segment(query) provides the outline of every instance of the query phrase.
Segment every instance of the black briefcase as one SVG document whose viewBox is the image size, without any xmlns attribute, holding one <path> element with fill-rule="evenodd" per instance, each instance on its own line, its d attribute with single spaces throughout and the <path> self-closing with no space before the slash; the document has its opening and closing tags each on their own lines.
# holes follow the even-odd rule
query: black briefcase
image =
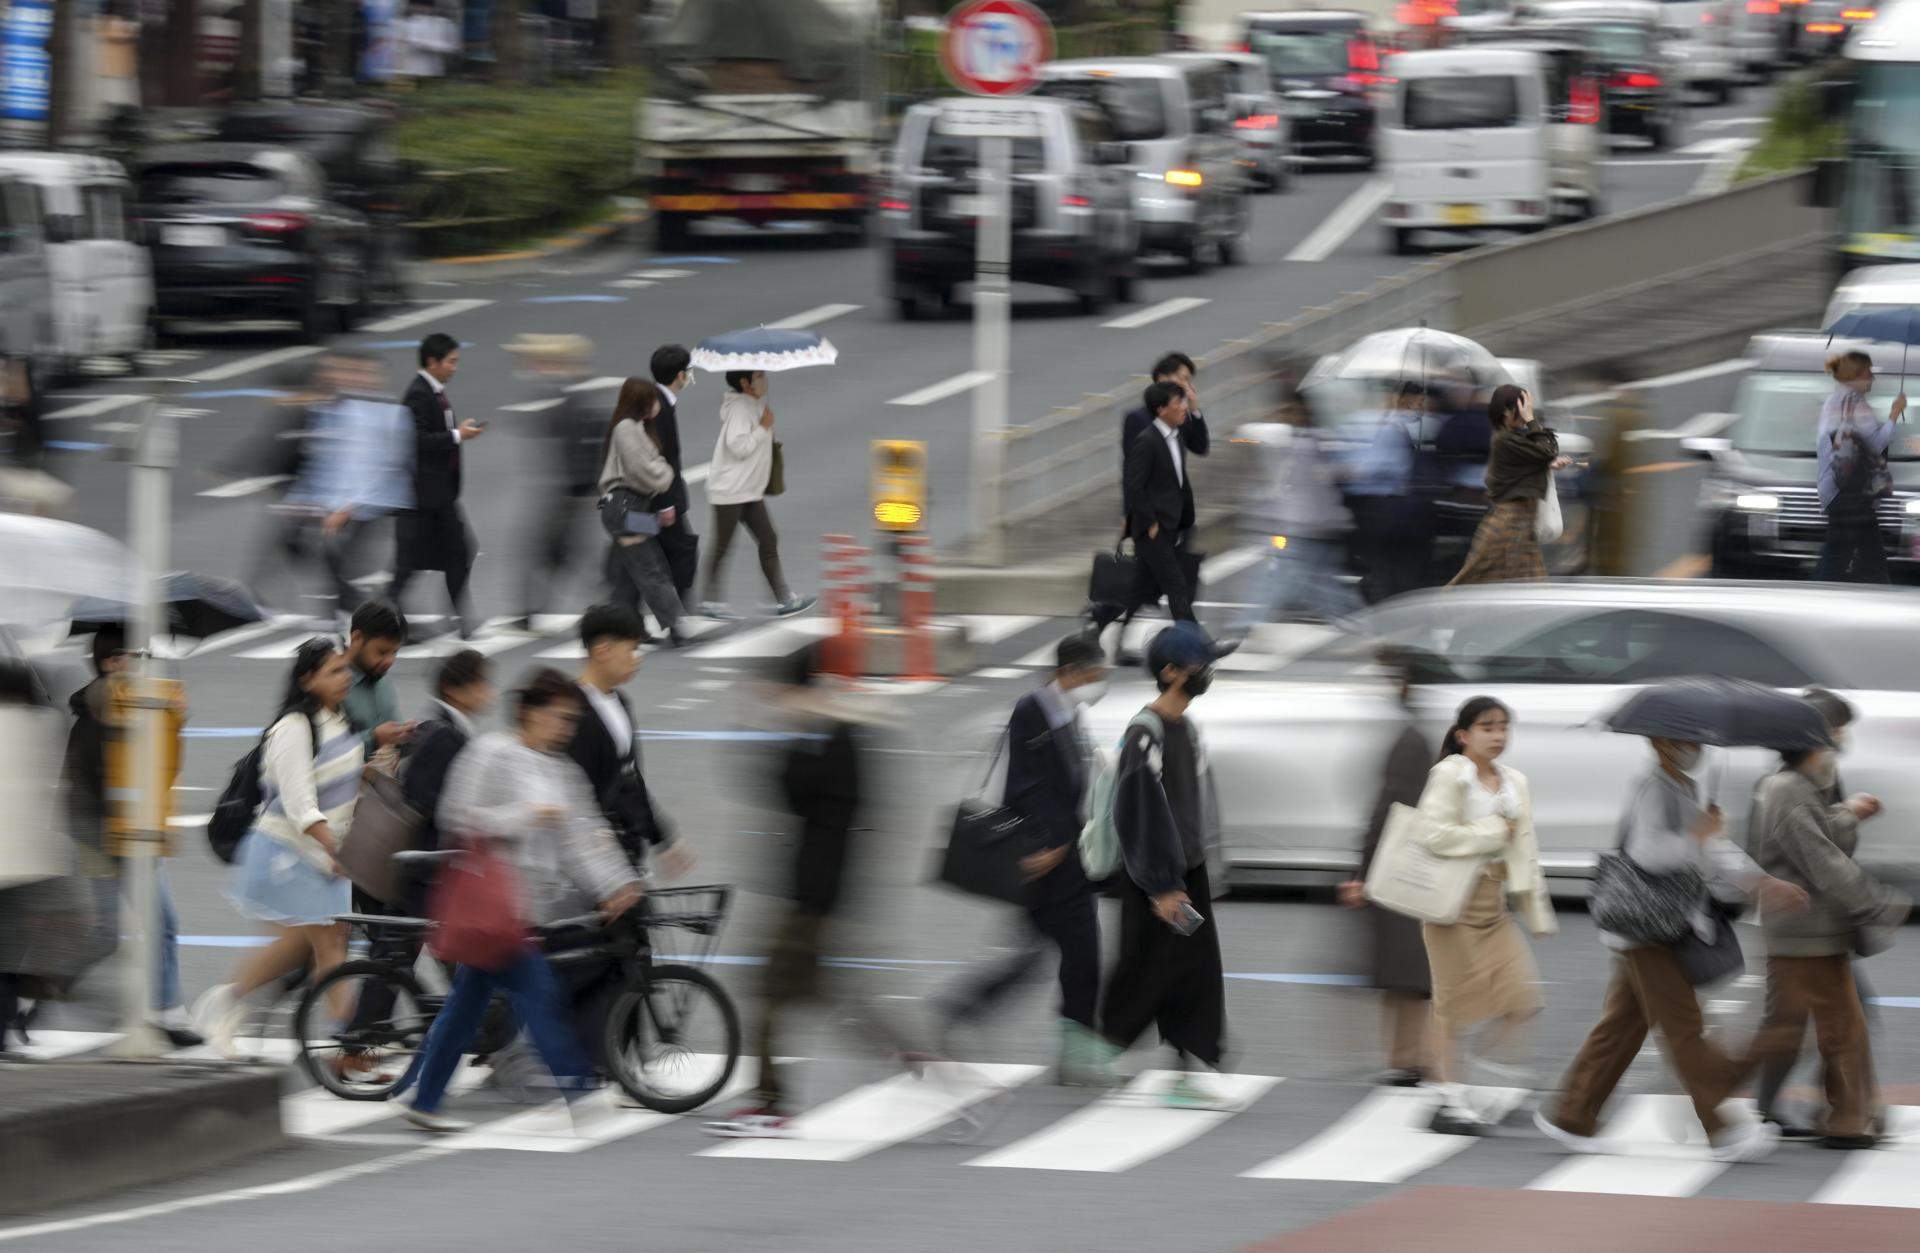
<svg viewBox="0 0 1920 1253">
<path fill-rule="evenodd" d="M 1102 551 L 1095 554 L 1089 584 L 1088 601 L 1093 604 L 1127 605 L 1133 598 L 1135 559 L 1131 554 L 1123 554 L 1117 546 L 1112 552 Z"/>
<path fill-rule="evenodd" d="M 935 878 L 940 882 L 968 894 L 1014 904 L 1024 904 L 1031 890 L 1018 863 L 1028 852 L 1023 819 L 1017 812 L 972 797 L 957 808 L 948 847 L 937 852 Z"/>
</svg>

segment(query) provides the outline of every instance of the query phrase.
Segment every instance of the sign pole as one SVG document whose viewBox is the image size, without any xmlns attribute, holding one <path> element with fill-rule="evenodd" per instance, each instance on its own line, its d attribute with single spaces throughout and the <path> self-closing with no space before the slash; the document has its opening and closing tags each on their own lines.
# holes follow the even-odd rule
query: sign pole
<svg viewBox="0 0 1920 1253">
<path fill-rule="evenodd" d="M 1011 173 L 1010 140 L 1003 135 L 980 139 L 981 166 L 978 177 L 985 202 L 978 223 L 975 293 L 975 374 L 983 380 L 975 390 L 973 407 L 972 510 L 976 563 L 998 566 L 1004 558 L 1004 538 L 999 512 L 1004 430 L 1009 400 L 1008 367 L 1010 332 Z"/>
</svg>

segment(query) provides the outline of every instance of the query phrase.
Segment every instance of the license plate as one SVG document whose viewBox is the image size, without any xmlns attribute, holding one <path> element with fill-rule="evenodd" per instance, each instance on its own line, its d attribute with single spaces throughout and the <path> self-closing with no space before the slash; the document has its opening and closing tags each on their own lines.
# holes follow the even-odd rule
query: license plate
<svg viewBox="0 0 1920 1253">
<path fill-rule="evenodd" d="M 161 238 L 165 245 L 175 247 L 218 247 L 225 243 L 226 233 L 223 228 L 216 226 L 168 226 L 163 229 Z"/>
<path fill-rule="evenodd" d="M 732 178 L 732 187 L 738 192 L 750 194 L 769 194 L 779 191 L 782 185 L 778 178 L 768 175 L 739 175 Z"/>
<path fill-rule="evenodd" d="M 988 198 L 983 196 L 954 196 L 948 202 L 949 213 L 956 217 L 977 218 L 985 215 L 988 211 L 989 205 Z"/>
<path fill-rule="evenodd" d="M 1478 225 L 1482 219 L 1482 213 L 1479 206 L 1470 204 L 1451 204 L 1443 207 L 1443 219 L 1448 225 L 1461 226 Z"/>
</svg>

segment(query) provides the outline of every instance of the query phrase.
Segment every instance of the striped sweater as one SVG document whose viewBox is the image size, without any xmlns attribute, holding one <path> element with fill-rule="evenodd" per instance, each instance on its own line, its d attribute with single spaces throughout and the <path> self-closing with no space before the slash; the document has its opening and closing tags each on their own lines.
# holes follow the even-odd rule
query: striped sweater
<svg viewBox="0 0 1920 1253">
<path fill-rule="evenodd" d="M 318 869 L 334 874 L 332 857 L 306 832 L 315 822 L 326 821 L 336 842 L 346 837 L 356 803 L 364 755 L 361 738 L 354 733 L 343 713 L 323 710 L 309 727 L 309 720 L 297 711 L 283 717 L 268 731 L 261 773 L 263 803 L 252 830 L 286 845 Z"/>
</svg>

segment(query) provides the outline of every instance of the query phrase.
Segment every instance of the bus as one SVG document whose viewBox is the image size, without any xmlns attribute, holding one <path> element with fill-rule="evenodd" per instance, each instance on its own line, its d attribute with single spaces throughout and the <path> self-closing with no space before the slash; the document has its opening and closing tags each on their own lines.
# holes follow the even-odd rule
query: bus
<svg viewBox="0 0 1920 1253">
<path fill-rule="evenodd" d="M 1845 117 L 1846 147 L 1844 156 L 1823 162 L 1817 180 L 1819 204 L 1837 209 L 1837 259 L 1839 270 L 1875 263 L 1920 261 L 1920 2 L 1907 0 L 1882 10 L 1874 21 L 1856 30 L 1846 49 L 1847 75 L 1843 81 L 1823 85 L 1823 108 L 1828 117 Z"/>
</svg>

